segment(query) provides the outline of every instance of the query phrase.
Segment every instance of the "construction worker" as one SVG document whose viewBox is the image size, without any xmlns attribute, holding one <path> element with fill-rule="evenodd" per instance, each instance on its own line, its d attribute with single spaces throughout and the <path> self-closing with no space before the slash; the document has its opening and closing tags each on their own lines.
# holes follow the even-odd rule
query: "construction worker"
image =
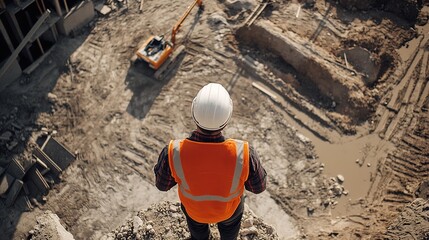
<svg viewBox="0 0 429 240">
<path fill-rule="evenodd" d="M 182 210 L 186 217 L 189 230 L 191 234 L 191 239 L 209 239 L 210 234 L 209 223 L 216 223 L 222 240 L 236 239 L 239 232 L 244 206 L 244 200 L 243 193 L 245 189 L 257 194 L 263 192 L 266 187 L 266 172 L 262 166 L 254 149 L 245 141 L 225 138 L 221 132 L 230 120 L 233 109 L 232 101 L 228 92 L 221 84 L 211 83 L 202 88 L 194 99 L 191 106 L 192 117 L 198 128 L 186 139 L 172 140 L 161 152 L 157 163 L 154 168 L 157 188 L 162 191 L 167 191 L 178 183 L 178 193 L 181 203 Z"/>
</svg>

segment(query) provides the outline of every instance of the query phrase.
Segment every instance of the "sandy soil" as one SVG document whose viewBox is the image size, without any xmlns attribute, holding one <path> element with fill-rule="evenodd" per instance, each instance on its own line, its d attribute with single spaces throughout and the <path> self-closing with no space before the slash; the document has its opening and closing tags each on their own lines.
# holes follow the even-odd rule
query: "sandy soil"
<svg viewBox="0 0 429 240">
<path fill-rule="evenodd" d="M 57 131 L 56 138 L 78 155 L 77 160 L 61 175 L 61 182 L 55 185 L 33 211 L 25 212 L 18 204 L 8 209 L 0 202 L 1 230 L 7 238 L 25 238 L 34 225 L 36 217 L 46 210 L 54 211 L 76 239 L 100 239 L 139 211 L 162 201 L 178 202 L 174 189 L 165 194 L 156 190 L 152 169 L 162 148 L 170 139 L 186 137 L 195 128 L 190 116 L 190 102 L 200 88 L 210 82 L 220 82 L 230 91 L 234 104 L 234 115 L 224 133 L 227 137 L 248 139 L 256 149 L 269 175 L 268 190 L 260 195 L 247 194 L 247 204 L 256 216 L 274 228 L 279 239 L 329 239 L 334 236 L 340 239 L 367 239 L 371 236 L 380 237 L 406 204 L 414 200 L 423 180 L 428 178 L 429 97 L 428 68 L 428 27 L 419 27 L 390 8 L 384 9 L 373 6 L 349 11 L 332 1 L 277 1 L 269 4 L 256 19 L 250 18 L 257 1 L 204 1 L 204 12 L 192 11 L 177 37 L 179 43 L 186 46 L 186 54 L 182 55 L 170 74 L 164 80 L 155 80 L 143 64 L 134 65 L 129 62 L 140 43 L 152 34 L 167 34 L 191 1 L 145 1 L 142 13 L 138 10 L 140 2 L 107 2 L 113 11 L 105 16 L 99 16 L 72 38 L 61 38 L 50 56 L 31 76 L 27 83 L 11 85 L 0 97 L 1 130 L 7 129 L 11 121 L 28 127 L 17 147 L 11 150 L 2 145 L 0 164 L 4 167 L 14 156 L 23 162 L 27 161 L 38 136 L 44 131 Z M 427 6 L 422 9 L 417 22 L 427 22 Z"/>
</svg>

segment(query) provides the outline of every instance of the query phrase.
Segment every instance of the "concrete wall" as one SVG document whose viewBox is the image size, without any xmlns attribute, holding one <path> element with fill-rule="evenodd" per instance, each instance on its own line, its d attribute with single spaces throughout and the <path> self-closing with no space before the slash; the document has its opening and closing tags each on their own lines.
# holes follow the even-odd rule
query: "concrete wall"
<svg viewBox="0 0 429 240">
<path fill-rule="evenodd" d="M 61 34 L 68 35 L 74 30 L 77 29 L 90 22 L 93 18 L 95 16 L 94 7 L 92 0 L 88 0 L 82 2 L 75 7 L 68 13 L 64 16 L 60 20 L 57 24 L 57 27 Z"/>
</svg>

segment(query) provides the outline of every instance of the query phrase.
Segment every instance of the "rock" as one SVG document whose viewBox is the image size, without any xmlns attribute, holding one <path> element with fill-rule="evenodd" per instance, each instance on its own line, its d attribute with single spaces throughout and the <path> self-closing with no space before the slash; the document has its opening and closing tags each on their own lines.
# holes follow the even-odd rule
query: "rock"
<svg viewBox="0 0 429 240">
<path fill-rule="evenodd" d="M 342 195 L 343 191 L 343 187 L 340 184 L 336 183 L 332 186 L 332 191 L 335 196 L 339 196 Z"/>
<path fill-rule="evenodd" d="M 18 141 L 14 140 L 10 143 L 8 144 L 6 144 L 7 149 L 10 151 L 14 149 L 18 144 Z"/>
<path fill-rule="evenodd" d="M 314 212 L 315 209 L 312 207 L 307 207 L 307 214 L 308 216 L 312 216 Z"/>
<path fill-rule="evenodd" d="M 372 165 L 369 163 L 367 163 L 367 167 L 370 167 Z"/>
<path fill-rule="evenodd" d="M 136 234 L 137 234 L 138 230 L 143 224 L 143 222 L 141 218 L 137 216 L 134 216 L 133 219 L 133 233 Z"/>
<path fill-rule="evenodd" d="M 47 98 L 47 99 L 50 103 L 54 103 L 57 102 L 58 98 L 55 94 L 51 93 L 48 93 Z"/>
<path fill-rule="evenodd" d="M 135 233 L 133 228 L 134 222 L 138 222 L 137 225 L 139 225 L 140 221 L 134 217 L 127 220 L 125 224 L 117 228 L 114 233 L 113 239 L 119 240 L 126 239 L 189 239 L 190 236 L 184 215 L 180 211 L 179 203 L 161 202 L 151 206 L 145 210 L 139 211 L 137 215 L 143 222 L 139 230 Z M 277 235 L 272 227 L 266 224 L 245 207 L 243 218 L 241 236 L 239 239 L 243 239 L 247 235 L 249 239 L 278 239 Z M 220 239 L 219 233 L 215 231 L 216 225 L 214 224 L 210 224 L 213 239 Z M 106 236 L 100 239 L 106 239 Z M 176 215 L 180 218 L 175 218 Z"/>
<path fill-rule="evenodd" d="M 226 6 L 230 11 L 235 12 L 239 12 L 243 10 L 249 10 L 253 9 L 256 4 L 257 4 L 255 0 L 227 0 L 225 3 Z"/>
<path fill-rule="evenodd" d="M 48 239 L 69 240 L 74 240 L 73 235 L 64 228 L 61 224 L 57 215 L 48 210 L 42 215 L 37 217 L 37 224 L 34 228 L 33 232 L 31 239 L 36 240 Z M 49 236 L 49 238 L 46 237 Z"/>
<path fill-rule="evenodd" d="M 220 26 L 228 26 L 228 23 L 225 17 L 220 13 L 212 13 L 208 18 L 208 24 L 212 27 L 216 28 Z"/>
<path fill-rule="evenodd" d="M 243 236 L 252 235 L 250 234 L 258 235 L 258 231 L 256 227 L 255 226 L 251 226 L 253 227 L 243 229 L 241 232 L 241 235 Z"/>
<path fill-rule="evenodd" d="M 151 230 L 153 230 L 153 229 L 152 225 L 149 224 L 147 225 L 145 230 L 148 232 Z"/>
<path fill-rule="evenodd" d="M 13 135 L 10 131 L 7 131 L 3 133 L 0 135 L 0 140 L 7 141 L 9 141 Z"/>
<path fill-rule="evenodd" d="M 249 228 L 253 226 L 253 218 L 249 218 L 245 220 L 244 220 L 242 224 L 242 227 L 245 228 Z"/>
<path fill-rule="evenodd" d="M 301 142 L 306 144 L 307 143 L 311 142 L 309 141 L 311 140 L 307 137 L 299 133 L 296 133 L 296 135 Z"/>
<path fill-rule="evenodd" d="M 173 212 L 177 212 L 178 208 L 176 206 L 172 205 L 170 207 L 170 211 Z"/>
<path fill-rule="evenodd" d="M 339 174 L 338 176 L 337 174 L 337 179 L 339 183 L 343 183 L 345 179 L 344 176 L 343 176 Z"/>
<path fill-rule="evenodd" d="M 343 191 L 343 195 L 347 196 L 349 192 L 345 190 Z"/>
</svg>

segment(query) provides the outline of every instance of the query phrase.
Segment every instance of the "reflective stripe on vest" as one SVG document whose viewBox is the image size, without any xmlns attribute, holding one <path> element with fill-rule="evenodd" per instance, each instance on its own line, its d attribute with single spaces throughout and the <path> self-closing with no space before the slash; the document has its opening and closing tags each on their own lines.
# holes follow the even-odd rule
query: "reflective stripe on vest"
<svg viewBox="0 0 429 240">
<path fill-rule="evenodd" d="M 188 198 L 195 201 L 211 201 L 228 202 L 241 195 L 238 186 L 241 175 L 242 175 L 244 160 L 243 161 L 244 155 L 243 153 L 244 149 L 244 142 L 239 140 L 234 140 L 236 147 L 236 163 L 232 182 L 231 187 L 229 192 L 230 196 L 226 197 L 215 195 L 206 195 L 196 196 L 189 193 L 190 188 L 185 178 L 180 156 L 180 142 L 183 140 L 173 140 L 173 160 L 174 168 L 178 177 L 181 181 L 179 188 L 183 195 Z"/>
</svg>

